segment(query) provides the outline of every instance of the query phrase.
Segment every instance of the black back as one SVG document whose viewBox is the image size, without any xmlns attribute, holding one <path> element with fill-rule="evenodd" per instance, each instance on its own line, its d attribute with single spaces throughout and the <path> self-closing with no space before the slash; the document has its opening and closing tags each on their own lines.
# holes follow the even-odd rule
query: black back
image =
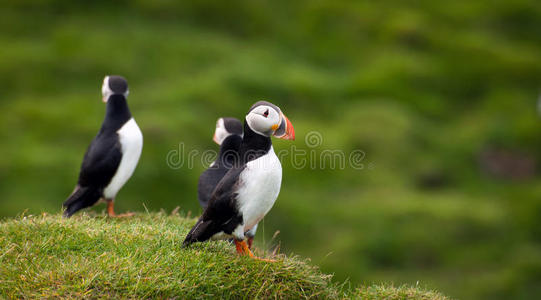
<svg viewBox="0 0 541 300">
<path fill-rule="evenodd" d="M 107 186 L 116 172 L 122 156 L 120 143 L 117 132 L 132 117 L 125 98 L 123 95 L 111 95 L 107 103 L 106 115 L 101 128 L 97 135 L 89 146 L 85 154 L 81 168 L 78 182 L 80 186 L 92 186 L 100 188 Z"/>
<path fill-rule="evenodd" d="M 221 145 L 219 154 L 214 164 L 202 173 L 199 179 L 198 186 L 198 199 L 201 206 L 205 209 L 207 206 L 213 191 L 224 176 L 236 163 L 239 157 L 239 151 L 242 140 L 242 136 L 234 134 L 225 138 Z"/>
</svg>

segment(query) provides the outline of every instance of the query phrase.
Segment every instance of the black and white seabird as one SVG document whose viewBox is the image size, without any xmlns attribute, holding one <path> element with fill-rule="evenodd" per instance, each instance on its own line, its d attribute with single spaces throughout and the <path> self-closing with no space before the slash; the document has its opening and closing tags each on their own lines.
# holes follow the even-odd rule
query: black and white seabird
<svg viewBox="0 0 541 300">
<path fill-rule="evenodd" d="M 211 164 L 209 168 L 202 173 L 199 179 L 198 186 L 198 200 L 203 209 L 206 209 L 209 200 L 214 190 L 219 182 L 225 175 L 235 164 L 238 159 L 240 146 L 243 134 L 243 125 L 237 118 L 225 117 L 218 119 L 213 139 L 220 147 L 220 151 L 216 160 Z M 248 247 L 251 249 L 258 225 L 256 224 L 254 227 L 245 233 L 247 240 Z"/>
<path fill-rule="evenodd" d="M 294 130 L 292 124 L 276 105 L 261 100 L 252 106 L 245 118 L 243 139 L 239 151 L 239 160 L 226 174 L 220 181 L 212 194 L 207 207 L 195 225 L 188 234 L 183 243 L 184 247 L 196 242 L 201 242 L 211 239 L 221 239 L 234 238 L 238 254 L 254 256 L 245 241 L 245 233 L 254 227 L 269 212 L 278 196 L 280 189 L 282 177 L 282 171 L 281 164 L 272 147 L 271 136 L 294 141 Z"/>
<path fill-rule="evenodd" d="M 126 98 L 129 92 L 127 82 L 122 76 L 106 76 L 103 81 L 102 90 L 103 100 L 106 104 L 106 114 L 100 130 L 89 146 L 85 154 L 80 171 L 78 182 L 73 192 L 63 204 L 65 217 L 69 217 L 79 210 L 92 206 L 102 199 L 107 202 L 108 215 L 112 217 L 130 216 L 134 213 L 116 215 L 114 211 L 114 199 L 118 192 L 132 175 L 136 167 L 141 154 L 143 142 L 143 136 L 128 107 Z"/>
<path fill-rule="evenodd" d="M 225 117 L 218 119 L 213 139 L 220 146 L 220 150 L 217 159 L 211 164 L 209 168 L 200 175 L 198 185 L 198 201 L 204 210 L 207 206 L 208 202 L 217 184 L 234 164 L 238 158 L 238 154 L 242 140 L 243 130 L 242 124 L 238 119 L 234 118 Z"/>
</svg>

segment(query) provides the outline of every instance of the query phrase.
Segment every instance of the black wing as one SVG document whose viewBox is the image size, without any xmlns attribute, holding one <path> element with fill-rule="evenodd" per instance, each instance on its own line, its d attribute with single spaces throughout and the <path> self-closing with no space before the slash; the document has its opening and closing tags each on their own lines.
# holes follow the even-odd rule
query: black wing
<svg viewBox="0 0 541 300">
<path fill-rule="evenodd" d="M 78 181 L 80 186 L 90 186 L 103 188 L 108 185 L 116 172 L 120 163 L 122 157 L 121 146 L 116 132 L 110 133 L 100 131 L 88 148 L 85 154 L 81 168 Z"/>
<path fill-rule="evenodd" d="M 207 206 L 214 190 L 219 182 L 225 175 L 229 170 L 225 168 L 216 164 L 214 166 L 210 167 L 201 174 L 199 178 L 198 185 L 198 198 L 199 202 L 204 210 Z"/>
<path fill-rule="evenodd" d="M 87 187 L 82 187 L 78 185 L 74 191 L 63 204 L 64 209 L 64 216 L 69 218 L 75 213 L 81 209 L 92 206 L 100 199 L 102 191 L 101 189 L 89 186 Z"/>
<path fill-rule="evenodd" d="M 243 222 L 242 216 L 238 210 L 236 204 L 237 190 L 240 183 L 240 175 L 245 168 L 245 166 L 231 168 L 218 184 L 213 192 L 207 207 L 198 221 L 188 234 L 183 243 L 184 247 L 195 242 L 202 242 L 210 239 L 213 235 L 222 231 L 227 234 L 231 234 L 237 226 Z"/>
</svg>

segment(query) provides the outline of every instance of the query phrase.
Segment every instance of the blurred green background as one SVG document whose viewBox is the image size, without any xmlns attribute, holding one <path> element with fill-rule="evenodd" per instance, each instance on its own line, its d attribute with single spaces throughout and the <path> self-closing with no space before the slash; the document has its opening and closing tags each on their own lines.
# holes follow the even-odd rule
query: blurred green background
<svg viewBox="0 0 541 300">
<path fill-rule="evenodd" d="M 144 134 L 144 149 L 138 168 L 117 199 L 118 211 L 171 210 L 177 206 L 197 216 L 200 212 L 196 198 L 196 181 L 205 166 L 169 168 L 165 157 L 183 143 L 185 152 L 217 149 L 211 139 L 216 119 L 222 115 L 242 118 L 252 103 L 263 98 L 279 105 L 295 126 L 297 142 L 275 141 L 275 150 L 312 150 L 317 164 L 328 160 L 319 156 L 324 150 L 364 151 L 363 168 L 295 168 L 290 159 L 283 159 L 284 179 L 278 201 L 260 227 L 257 246 L 267 248 L 280 241 L 282 252 L 304 255 L 340 280 L 349 279 L 352 284 L 391 282 L 423 285 L 463 299 L 530 299 L 541 296 L 541 123 L 535 107 L 541 87 L 541 2 L 533 0 L 501 1 L 167 1 L 61 1 L 25 0 L 1 2 L 0 12 L 0 217 L 12 217 L 22 213 L 57 212 L 76 182 L 83 153 L 100 126 L 105 110 L 99 90 L 105 74 L 121 74 L 128 78 L 130 86 L 129 106 Z M 305 135 L 313 130 L 321 134 L 322 144 L 312 149 L 305 144 Z M 277 229 L 281 234 L 270 242 Z M 104 211 L 103 204 L 93 210 Z"/>
</svg>

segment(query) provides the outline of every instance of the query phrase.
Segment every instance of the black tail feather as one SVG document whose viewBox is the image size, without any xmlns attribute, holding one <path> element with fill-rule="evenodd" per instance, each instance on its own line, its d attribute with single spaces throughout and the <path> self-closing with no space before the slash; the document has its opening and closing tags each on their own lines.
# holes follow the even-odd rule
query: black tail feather
<svg viewBox="0 0 541 300">
<path fill-rule="evenodd" d="M 101 196 L 101 192 L 97 188 L 89 187 L 85 187 L 77 186 L 75 190 L 68 198 L 63 204 L 64 210 L 64 217 L 68 218 L 81 209 L 92 206 L 99 200 Z"/>
<path fill-rule="evenodd" d="M 186 237 L 182 245 L 184 247 L 186 247 L 193 243 L 198 242 L 202 242 L 208 240 L 214 233 L 211 229 L 212 221 L 203 221 L 201 217 L 190 231 Z"/>
</svg>

